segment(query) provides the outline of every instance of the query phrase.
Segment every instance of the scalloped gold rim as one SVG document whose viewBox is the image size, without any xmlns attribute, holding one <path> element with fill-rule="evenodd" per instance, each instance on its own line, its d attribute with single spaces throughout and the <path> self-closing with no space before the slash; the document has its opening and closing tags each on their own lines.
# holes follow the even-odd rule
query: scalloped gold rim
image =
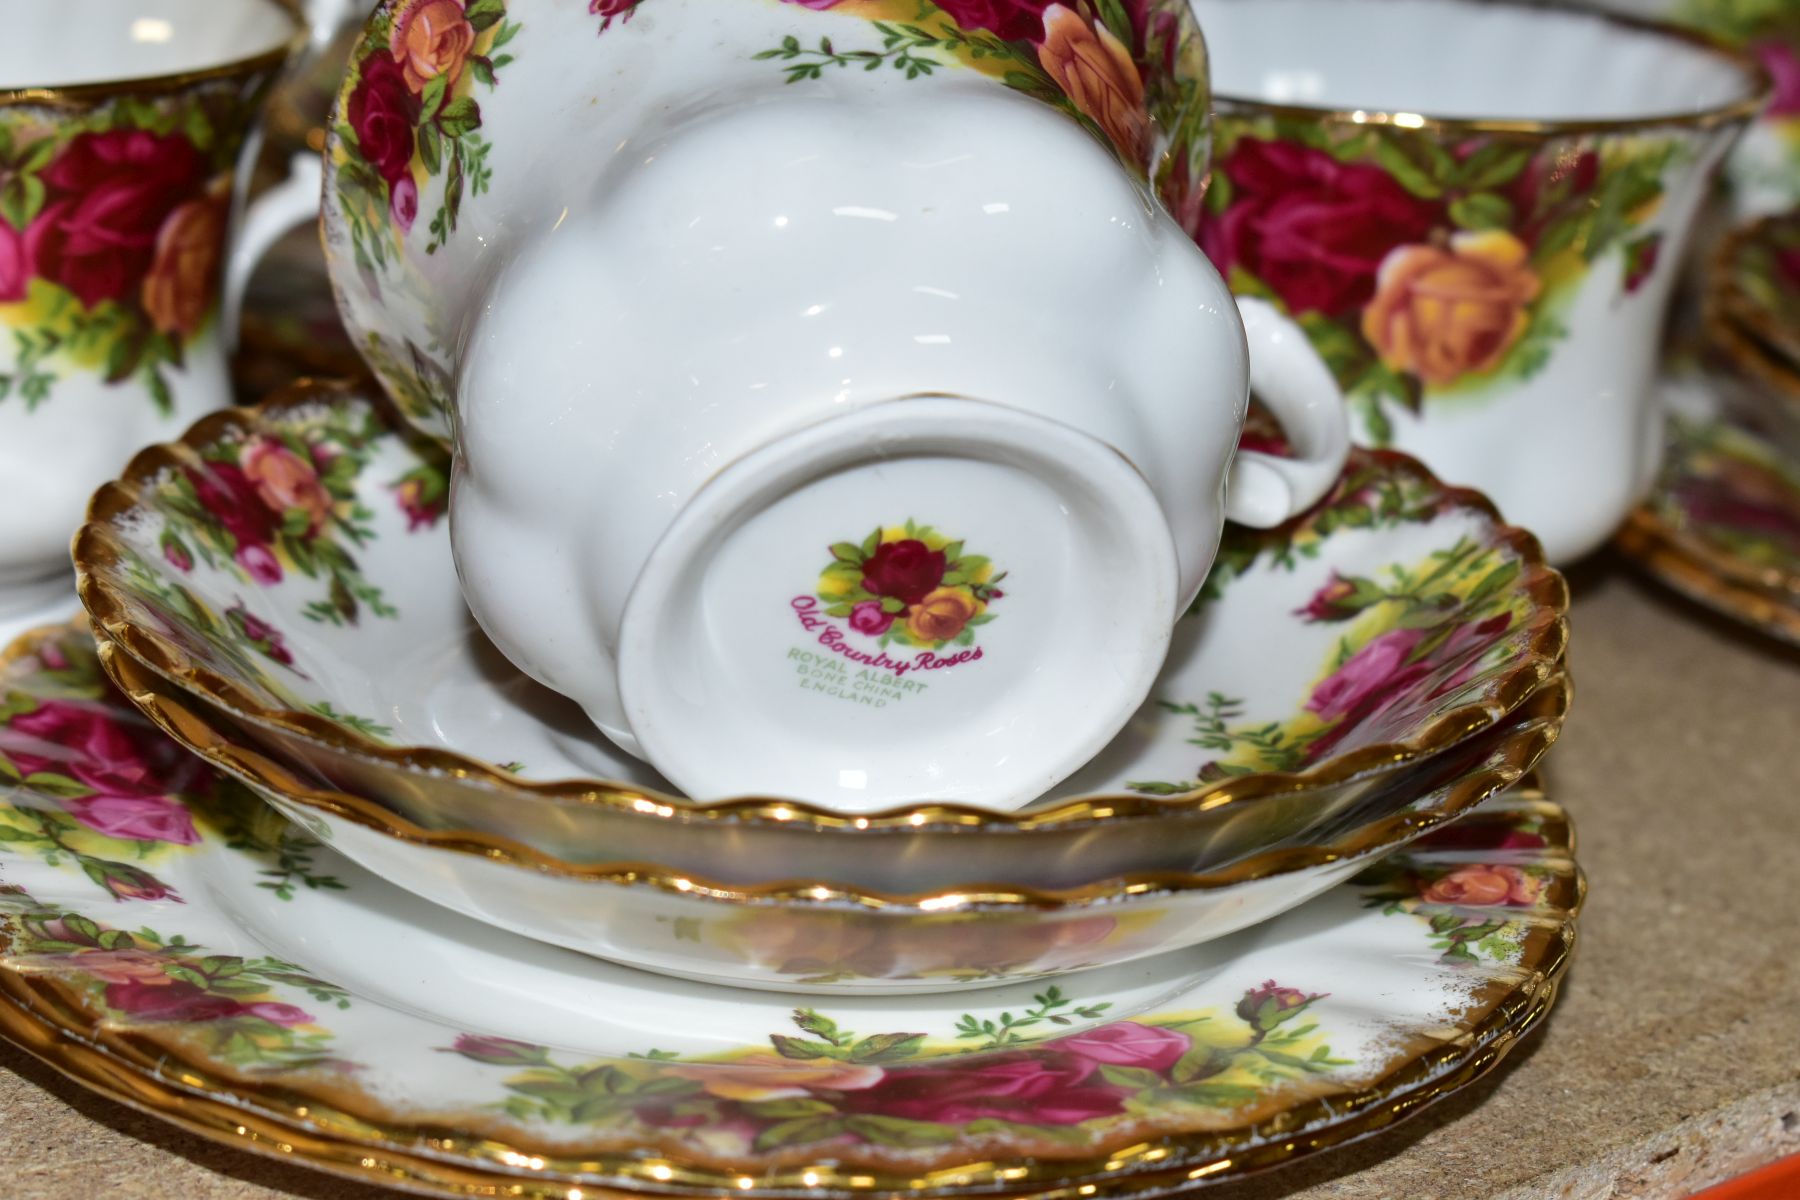
<svg viewBox="0 0 1800 1200">
<path fill-rule="evenodd" d="M 602 885 L 648 887 L 664 893 L 731 905 L 853 906 L 876 911 L 941 915 L 974 910 L 1019 909 L 1059 911 L 1213 890 L 1382 853 L 1454 819 L 1526 776 L 1558 738 L 1574 694 L 1568 673 L 1556 673 L 1515 711 L 1516 725 L 1485 759 L 1446 785 L 1438 803 L 1429 810 L 1399 812 L 1367 823 L 1328 843 L 1270 849 L 1209 872 L 1139 872 L 1066 889 L 1045 889 L 1013 884 L 980 882 L 917 893 L 898 893 L 858 887 L 839 880 L 793 879 L 752 885 L 719 881 L 647 861 L 572 864 L 505 836 L 470 830 L 428 830 L 359 795 L 312 787 L 275 760 L 230 738 L 122 647 L 102 636 L 97 639 L 102 667 L 115 685 L 169 737 L 233 779 L 405 843 L 485 859 L 545 874 Z"/>
<path fill-rule="evenodd" d="M 1774 387 L 1789 406 L 1800 406 L 1800 361 L 1786 347 L 1800 348 L 1800 330 L 1780 331 L 1772 315 L 1737 284 L 1736 260 L 1748 245 L 1761 239 L 1774 223 L 1792 218 L 1789 214 L 1774 214 L 1731 228 L 1707 257 L 1702 276 L 1704 336 L 1731 365 L 1746 364 L 1745 372 Z"/>
<path fill-rule="evenodd" d="M 1661 583 L 1691 600 L 1779 640 L 1800 647 L 1800 606 L 1768 590 L 1731 581 L 1690 549 L 1691 538 L 1671 528 L 1646 508 L 1634 510 L 1613 540 L 1618 549 Z"/>
<path fill-rule="evenodd" d="M 272 415 L 338 398 L 371 403 L 404 437 L 405 429 L 382 394 L 342 381 L 307 379 L 283 389 L 253 408 L 228 408 L 202 418 L 176 442 L 153 445 L 134 456 L 120 480 L 103 485 L 90 503 L 85 523 L 74 538 L 73 554 L 81 603 L 98 627 L 151 670 L 235 717 L 386 767 L 440 774 L 502 791 L 557 802 L 610 807 L 645 819 L 726 821 L 851 831 L 945 827 L 1021 830 L 1130 817 L 1158 817 L 1189 808 L 1208 811 L 1266 796 L 1332 786 L 1440 752 L 1501 721 L 1552 675 L 1567 646 L 1568 589 L 1561 575 L 1547 564 L 1535 536 L 1505 522 L 1488 498 L 1473 490 L 1445 485 L 1415 459 L 1391 451 L 1360 451 L 1440 489 L 1446 508 L 1461 508 L 1491 523 L 1495 542 L 1517 556 L 1523 568 L 1517 585 L 1534 604 L 1528 646 L 1492 686 L 1496 700 L 1447 712 L 1409 741 L 1363 747 L 1296 773 L 1269 772 L 1229 778 L 1181 796 L 1103 795 L 1078 797 L 1033 811 L 1014 813 L 927 802 L 854 817 L 787 798 L 741 797 L 704 803 L 605 780 L 532 781 L 519 779 L 495 765 L 456 752 L 427 747 L 387 747 L 315 714 L 270 708 L 234 684 L 194 662 L 173 642 L 130 622 L 109 575 L 119 556 L 112 524 L 142 504 L 142 490 L 166 469 L 195 462 L 198 450 L 230 432 L 261 433 Z"/>
<path fill-rule="evenodd" d="M 1514 982 L 1491 981 L 1473 1006 L 1487 1013 L 1458 1034 L 1403 1052 L 1390 1070 L 1351 1095 L 1304 1100 L 1265 1119 L 1229 1128 L 1150 1135 L 1133 1128 L 1080 1161 L 1041 1156 L 934 1165 L 901 1173 L 828 1166 L 803 1159 L 746 1173 L 727 1162 L 657 1158 L 642 1148 L 607 1146 L 586 1151 L 500 1139 L 487 1133 L 408 1123 L 368 1093 L 228 1080 L 182 1046 L 145 1031 L 108 1027 L 74 990 L 52 979 L 0 968 L 0 1034 L 84 1085 L 213 1139 L 336 1173 L 452 1195 L 504 1195 L 566 1200 L 574 1183 L 586 1194 L 641 1200 L 649 1192 L 685 1197 L 794 1191 L 808 1194 L 905 1195 L 933 1189 L 1040 1200 L 1122 1197 L 1253 1174 L 1374 1133 L 1467 1086 L 1493 1068 L 1548 1015 L 1574 951 L 1587 882 L 1575 858 L 1575 834 L 1567 812 L 1529 785 L 1520 795 L 1540 807 L 1555 833 L 1543 856 L 1566 863 L 1543 893 L 1559 918 L 1530 928 Z M 615 1181 L 595 1186 L 583 1181 L 604 1175 Z"/>
<path fill-rule="evenodd" d="M 287 39 L 268 50 L 210 67 L 141 77 L 125 77 L 80 84 L 0 88 L 0 107 L 31 106 L 72 109 L 92 107 L 124 96 L 170 93 L 209 83 L 277 71 L 303 50 L 308 41 L 308 27 L 296 0 L 268 0 L 288 17 L 294 29 Z"/>
<path fill-rule="evenodd" d="M 1789 421 L 1800 418 L 1800 365 L 1789 365 L 1770 341 L 1767 333 L 1747 326 L 1727 288 L 1717 287 L 1706 292 L 1702 307 L 1702 332 L 1708 353 L 1732 372 L 1773 399 Z"/>
<path fill-rule="evenodd" d="M 1682 580 L 1673 586 L 1696 599 L 1725 606 L 1727 613 L 1760 626 L 1780 623 L 1780 612 L 1761 613 L 1765 605 L 1756 599 L 1756 593 L 1773 593 L 1772 603 L 1789 605 L 1800 604 L 1800 573 L 1748 563 L 1699 533 L 1667 522 L 1647 503 L 1634 510 L 1617 538 L 1623 550 L 1647 564 L 1666 559 L 1669 576 Z M 1708 296 L 1702 321 L 1708 348 L 1726 361 L 1724 365 L 1750 382 L 1779 391 L 1778 399 L 1800 416 L 1800 374 L 1784 377 L 1786 369 L 1763 354 L 1721 309 L 1716 296 Z"/>
<path fill-rule="evenodd" d="M 1706 109 L 1629 118 L 1555 120 L 1451 117 L 1399 110 L 1365 110 L 1271 102 L 1219 93 L 1214 94 L 1215 119 L 1240 112 L 1367 127 L 1383 127 L 1466 136 L 1479 134 L 1556 136 L 1633 134 L 1668 128 L 1707 130 L 1755 119 L 1774 95 L 1774 82 L 1759 60 L 1704 32 L 1667 23 L 1600 9 L 1584 8 L 1576 10 L 1580 16 L 1596 17 L 1606 23 L 1682 42 L 1723 59 L 1745 73 L 1753 86 L 1747 98 Z M 1482 6 L 1545 10 L 1565 16 L 1568 11 L 1527 0 L 1474 0 Z"/>
</svg>

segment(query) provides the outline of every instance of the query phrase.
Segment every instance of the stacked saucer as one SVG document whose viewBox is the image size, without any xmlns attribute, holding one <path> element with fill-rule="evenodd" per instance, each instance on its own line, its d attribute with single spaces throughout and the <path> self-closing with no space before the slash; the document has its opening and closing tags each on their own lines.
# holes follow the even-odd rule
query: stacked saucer
<svg viewBox="0 0 1800 1200">
<path fill-rule="evenodd" d="M 1661 384 L 1669 438 L 1663 466 L 1651 495 L 1619 533 L 1619 546 L 1662 582 L 1694 600 L 1779 640 L 1800 644 L 1800 219 L 1780 215 L 1745 224 L 1723 240 L 1710 263 L 1704 285 L 1702 353 L 1670 367 Z"/>
<path fill-rule="evenodd" d="M 1403 454 L 1347 448 L 1344 400 L 1300 325 L 1262 298 L 1237 298 L 1193 245 L 1211 144 L 1204 50 L 1184 0 L 1034 10 L 1027 38 L 986 6 L 661 4 L 387 0 L 356 42 L 324 140 L 324 239 L 344 331 L 317 309 L 278 300 L 250 340 L 336 373 L 346 331 L 380 380 L 298 383 L 142 451 L 95 496 L 73 549 L 86 621 L 27 634 L 0 661 L 0 1030 L 84 1081 L 201 1132 L 338 1171 L 448 1195 L 1135 1196 L 1230 1179 L 1366 1134 L 1478 1079 L 1545 1016 L 1567 963 L 1583 888 L 1568 818 L 1529 777 L 1567 717 L 1567 589 L 1533 536 Z"/>
<path fill-rule="evenodd" d="M 1520 777 L 1552 741 L 1566 708 L 1564 586 L 1527 534 L 1503 524 L 1480 496 L 1445 487 L 1404 456 L 1359 451 L 1326 503 L 1275 532 L 1233 532 L 1147 703 L 1119 738 L 1054 793 L 1014 814 L 931 802 L 854 815 L 790 799 L 681 797 L 492 650 L 462 607 L 441 510 L 446 478 L 440 451 L 399 431 L 364 387 L 318 384 L 199 423 L 180 444 L 147 450 L 98 495 L 76 547 L 82 598 L 95 622 L 108 671 L 170 734 L 374 871 L 447 906 L 521 933 L 668 974 L 756 987 L 899 992 L 978 986 L 1127 961 L 1211 940 L 1295 906 Z M 317 504 L 317 520 L 287 522 L 243 470 L 280 459 L 285 503 Z M 813 680 L 830 666 L 796 655 L 796 679 Z"/>
<path fill-rule="evenodd" d="M 1144 961 L 971 993 L 813 998 L 671 981 L 509 935 L 420 900 L 320 843 L 302 800 L 293 825 L 162 738 L 101 678 L 90 634 L 78 626 L 23 638 L 0 669 L 9 714 L 0 729 L 0 915 L 10 935 L 0 970 L 0 1031 L 87 1085 L 204 1135 L 334 1172 L 436 1194 L 562 1197 L 599 1188 L 651 1195 L 825 1196 L 1131 1194 L 1237 1178 L 1368 1134 L 1478 1079 L 1545 1017 L 1570 954 L 1582 891 L 1567 814 L 1530 786 L 1494 799 L 1299 909 L 1209 944 Z M 332 820 L 316 830 L 334 838 L 361 825 Z M 420 853 L 455 854 L 428 840 Z"/>
</svg>

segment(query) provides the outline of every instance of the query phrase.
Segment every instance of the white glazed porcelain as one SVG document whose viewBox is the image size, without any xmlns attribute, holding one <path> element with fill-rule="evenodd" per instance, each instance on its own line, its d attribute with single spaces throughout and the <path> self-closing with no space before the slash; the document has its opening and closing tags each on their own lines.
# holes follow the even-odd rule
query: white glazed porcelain
<svg viewBox="0 0 1800 1200">
<path fill-rule="evenodd" d="M 1305 324 L 1351 398 L 1358 439 L 1415 453 L 1448 480 L 1476 487 L 1541 537 L 1552 561 L 1571 561 L 1598 546 L 1649 487 L 1661 448 L 1660 425 L 1651 395 L 1663 313 L 1716 165 L 1767 96 L 1767 81 L 1751 60 L 1668 29 L 1553 6 L 1447 0 L 1194 0 L 1216 60 L 1216 169 L 1201 241 L 1237 290 L 1272 297 Z"/>
<path fill-rule="evenodd" d="M 1641 19 L 1658 20 L 1687 27 L 1754 54 L 1771 74 L 1775 88 L 1772 102 L 1731 153 L 1722 172 L 1727 210 L 1738 221 L 1790 211 L 1800 202 L 1800 24 L 1790 3 L 1762 3 L 1755 0 L 1600 0 L 1596 6 Z"/>
<path fill-rule="evenodd" d="M 867 812 L 924 796 L 1011 808 L 1035 798 L 1099 750 L 1143 698 L 1166 652 L 1170 625 L 1200 589 L 1225 517 L 1274 525 L 1315 502 L 1338 475 L 1345 441 L 1332 383 L 1289 323 L 1251 304 L 1252 362 L 1230 293 L 1147 186 L 1203 162 L 1204 90 L 1198 36 L 1174 4 L 1111 28 L 1059 5 L 1023 23 L 955 3 L 917 17 L 925 48 L 879 4 L 811 5 L 648 0 L 605 19 L 572 6 L 517 0 L 484 8 L 458 61 L 411 42 L 416 3 L 378 9 L 338 110 L 325 224 L 346 317 L 400 398 L 442 385 L 425 427 L 453 433 L 458 463 L 450 514 L 463 589 L 474 614 L 509 659 L 583 707 L 604 733 L 693 793 L 753 790 Z M 891 684 L 909 699 L 884 709 L 794 683 L 796 644 Z M 1226 483 L 1253 369 L 1270 405 L 1290 426 L 1300 461 L 1245 454 Z M 1100 95 L 1059 55 L 1103 50 L 1113 91 Z M 413 164 L 396 132 L 370 116 L 384 105 L 417 113 Z M 932 70 L 883 69 L 897 40 L 938 63 Z"/>
<path fill-rule="evenodd" d="M 268 85 L 298 39 L 298 23 L 276 0 L 222 6 L 202 0 L 167 0 L 124 6 L 99 0 L 20 6 L 0 43 L 0 131 L 7 191 L 0 198 L 0 611 L 24 611 L 69 590 L 67 545 L 93 487 L 136 447 L 171 434 L 229 399 L 218 296 L 239 155 Z M 252 262 L 265 241 L 245 237 L 234 252 L 240 263 Z M 277 201 L 285 228 L 297 210 L 291 189 Z"/>
<path fill-rule="evenodd" d="M 685 797 L 602 736 L 574 704 L 516 670 L 475 627 L 459 594 L 444 513 L 449 467 L 443 448 L 397 431 L 359 384 L 298 384 L 259 407 L 206 417 L 177 445 L 147 448 L 97 497 L 75 548 L 83 600 L 99 628 L 217 719 L 227 741 L 247 743 L 285 770 L 371 802 L 424 829 L 506 839 L 569 864 L 657 863 L 692 876 L 748 885 L 804 878 L 891 892 L 1007 886 L 1064 889 L 1126 874 L 1209 871 L 1281 842 L 1307 840 L 1366 805 L 1390 815 L 1450 770 L 1556 672 L 1566 644 L 1567 590 L 1526 531 L 1504 525 L 1483 497 L 1445 487 L 1404 456 L 1356 451 L 1328 501 L 1275 531 L 1229 527 L 1202 598 L 1179 624 L 1154 694 L 1105 752 L 1019 815 L 920 801 L 862 817 L 731 789 Z M 866 697 L 881 712 L 909 703 L 906 692 L 870 680 L 795 641 L 793 687 Z"/>
<path fill-rule="evenodd" d="M 514 936 L 424 903 L 324 846 L 331 824 L 291 825 L 160 738 L 98 678 L 85 632 L 50 631 L 7 652 L 0 785 L 0 872 L 0 1031 L 83 1080 L 192 1127 L 315 1166 L 450 1196 L 480 1191 L 544 1200 L 586 1194 L 896 1197 L 931 1179 L 930 1195 L 1121 1197 L 1257 1171 L 1384 1126 L 1473 1080 L 1543 1019 L 1570 955 L 1583 888 L 1567 814 L 1536 792 L 1510 794 L 1295 911 L 1199 949 L 980 993 L 816 998 L 671 981 Z M 693 932 L 685 923 L 644 920 L 630 935 L 680 946 Z"/>
<path fill-rule="evenodd" d="M 362 867 L 423 898 L 498 928 L 662 975 L 739 987 L 836 995 L 911 994 L 979 989 L 1142 959 L 1219 939 L 1279 916 L 1401 849 L 1424 830 L 1452 821 L 1527 772 L 1556 737 L 1571 696 L 1566 677 L 1556 677 L 1488 734 L 1469 739 L 1427 767 L 1403 773 L 1369 801 L 1320 824 L 1311 836 L 1259 845 L 1214 870 L 1198 873 L 1136 873 L 1069 891 L 1019 891 L 997 881 L 933 891 L 872 892 L 814 875 L 746 889 L 645 861 L 588 867 L 543 855 L 508 837 L 491 837 L 469 828 L 425 829 L 358 795 L 318 789 L 239 742 L 230 726 L 103 638 L 99 648 L 106 675 L 176 743 L 252 789 L 283 814 Z M 908 830 L 888 852 L 911 853 L 924 834 Z M 1185 832 L 1179 819 L 1166 822 L 1161 836 L 1177 839 Z M 883 853 L 878 834 L 865 834 L 865 854 Z"/>
</svg>

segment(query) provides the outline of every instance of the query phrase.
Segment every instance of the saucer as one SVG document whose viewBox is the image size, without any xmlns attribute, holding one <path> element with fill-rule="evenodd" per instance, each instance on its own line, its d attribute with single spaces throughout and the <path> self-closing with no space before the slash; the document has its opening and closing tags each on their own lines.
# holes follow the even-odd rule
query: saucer
<svg viewBox="0 0 1800 1200">
<path fill-rule="evenodd" d="M 1774 637 L 1800 645 L 1800 465 L 1755 417 L 1723 399 L 1728 383 L 1692 368 L 1664 378 L 1662 389 L 1668 412 L 1669 441 L 1663 468 L 1650 497 L 1630 518 L 1617 539 L 1621 549 L 1666 585 L 1700 603 Z"/>
<path fill-rule="evenodd" d="M 1722 240 L 1710 263 L 1706 281 L 1710 301 L 1717 314 L 1744 335 L 1752 339 L 1763 353 L 1775 356 L 1789 372 L 1800 371 L 1800 217 L 1784 214 L 1764 218 L 1736 228 Z"/>
<path fill-rule="evenodd" d="M 1016 815 L 935 803 L 852 817 L 783 797 L 685 798 L 609 744 L 574 706 L 519 674 L 477 632 L 459 596 L 443 512 L 449 469 L 439 450 L 401 435 L 356 386 L 311 384 L 260 407 L 208 417 L 179 445 L 149 449 L 97 497 L 76 551 L 84 602 L 106 634 L 161 676 L 227 716 L 267 755 L 328 786 L 374 800 L 421 827 L 500 833 L 567 862 L 651 861 L 730 883 L 825 877 L 907 893 L 993 880 L 1061 889 L 1136 871 L 1200 871 L 1327 825 L 1407 770 L 1498 724 L 1556 671 L 1566 640 L 1566 589 L 1528 533 L 1506 525 L 1478 494 L 1444 486 L 1404 455 L 1358 451 L 1330 500 L 1280 531 L 1231 530 L 1201 600 L 1181 624 L 1152 700 L 1101 755 L 1038 805 Z M 906 703 L 799 642 L 790 648 L 795 688 L 831 690 L 844 703 Z"/>
<path fill-rule="evenodd" d="M 462 829 L 425 830 L 358 795 L 316 788 L 233 738 L 226 723 L 102 636 L 97 648 L 104 673 L 172 739 L 254 791 L 309 834 L 396 886 L 487 924 L 623 964 L 701 982 L 825 995 L 943 993 L 1108 967 L 1214 940 L 1291 910 L 1520 780 L 1556 740 L 1571 700 L 1567 676 L 1554 677 L 1499 725 L 1408 771 L 1394 774 L 1380 791 L 1307 839 L 1278 842 L 1204 874 L 1136 873 L 1075 889 L 1050 891 L 987 884 L 899 895 L 818 877 L 739 887 L 641 861 L 585 866 L 547 856 L 509 838 Z"/>
<path fill-rule="evenodd" d="M 1468 1085 L 1544 1020 L 1569 957 L 1583 888 L 1567 814 L 1534 789 L 1509 794 L 1301 909 L 1199 949 L 978 995 L 812 999 L 671 982 L 528 941 L 449 914 L 354 866 L 157 736 L 126 703 L 104 691 L 85 637 L 53 631 L 12 648 L 0 751 L 0 924 L 0 1031 L 81 1082 L 200 1134 L 330 1171 L 433 1193 L 553 1197 L 596 1186 L 669 1195 L 1048 1195 L 1121 1196 L 1234 1179 L 1366 1135 Z"/>
</svg>

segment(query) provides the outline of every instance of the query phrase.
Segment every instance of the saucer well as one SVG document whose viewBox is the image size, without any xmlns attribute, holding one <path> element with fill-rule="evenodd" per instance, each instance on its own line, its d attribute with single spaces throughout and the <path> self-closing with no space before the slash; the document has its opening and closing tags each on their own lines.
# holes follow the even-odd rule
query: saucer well
<svg viewBox="0 0 1800 1200">
<path fill-rule="evenodd" d="M 1469 1084 L 1543 1021 L 1570 956 L 1583 888 L 1567 814 L 1535 789 L 1509 794 L 1296 911 L 1200 949 L 972 996 L 800 998 L 660 980 L 457 918 L 354 866 L 167 743 L 103 685 L 84 634 L 48 630 L 8 652 L 0 766 L 0 1032 L 83 1083 L 210 1137 L 331 1171 L 436 1194 L 562 1197 L 593 1187 L 667 1195 L 1137 1195 L 1237 1178 L 1372 1133 Z"/>
<path fill-rule="evenodd" d="M 1099 758 L 1036 806 L 1014 815 L 933 803 L 853 817 L 787 798 L 686 799 L 605 741 L 572 704 L 526 680 L 478 634 L 460 598 L 442 514 L 449 466 L 437 449 L 404 437 L 356 385 L 307 384 L 257 409 L 213 415 L 178 444 L 149 449 L 97 497 L 76 549 L 84 603 L 104 633 L 160 676 L 231 719 L 262 753 L 323 786 L 371 799 L 422 828 L 502 834 L 567 863 L 651 862 L 737 885 L 805 878 L 855 880 L 864 889 L 911 892 L 1002 880 L 1021 887 L 1068 888 L 1137 871 L 1201 871 L 1327 826 L 1409 769 L 1496 725 L 1556 672 L 1566 640 L 1566 589 L 1528 533 L 1505 525 L 1479 495 L 1444 486 L 1404 455 L 1358 452 L 1333 496 L 1307 517 L 1275 532 L 1231 531 L 1201 601 L 1177 629 L 1171 660 L 1146 706 Z M 795 686 L 833 688 L 857 702 L 904 703 L 794 645 Z"/>
</svg>

